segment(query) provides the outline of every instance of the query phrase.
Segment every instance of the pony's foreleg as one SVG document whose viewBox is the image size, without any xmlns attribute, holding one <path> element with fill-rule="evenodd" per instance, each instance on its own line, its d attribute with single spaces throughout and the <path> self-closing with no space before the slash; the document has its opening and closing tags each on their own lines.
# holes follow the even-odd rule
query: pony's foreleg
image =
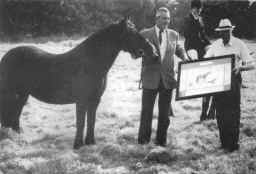
<svg viewBox="0 0 256 174">
<path fill-rule="evenodd" d="M 79 149 L 82 145 L 83 147 L 83 137 L 85 122 L 85 116 L 87 108 L 87 104 L 82 102 L 77 102 L 76 105 L 76 134 L 74 142 L 74 149 Z"/>
<path fill-rule="evenodd" d="M 94 131 L 95 126 L 96 112 L 98 105 L 100 101 L 100 99 L 94 99 L 92 102 L 91 100 L 88 106 L 87 119 L 87 130 L 86 134 L 85 143 L 86 145 L 95 144 Z"/>
</svg>

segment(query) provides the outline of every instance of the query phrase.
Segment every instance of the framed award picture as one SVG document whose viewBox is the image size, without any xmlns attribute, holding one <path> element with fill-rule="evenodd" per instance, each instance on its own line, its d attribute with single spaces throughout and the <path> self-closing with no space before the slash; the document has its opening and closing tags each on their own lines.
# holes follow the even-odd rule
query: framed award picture
<svg viewBox="0 0 256 174">
<path fill-rule="evenodd" d="M 231 54 L 229 55 L 225 55 L 216 57 L 206 58 L 202 60 L 196 60 L 189 62 L 179 62 L 178 69 L 178 75 L 177 79 L 178 83 L 176 93 L 176 100 L 180 100 L 185 99 L 200 97 L 214 94 L 231 90 L 232 84 L 232 70 L 234 66 L 234 61 L 235 55 Z"/>
</svg>

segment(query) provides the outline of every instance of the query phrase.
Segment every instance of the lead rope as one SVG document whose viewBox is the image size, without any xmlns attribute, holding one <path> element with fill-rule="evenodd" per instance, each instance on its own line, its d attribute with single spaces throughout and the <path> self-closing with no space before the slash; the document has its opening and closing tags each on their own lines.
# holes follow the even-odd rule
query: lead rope
<svg viewBox="0 0 256 174">
<path fill-rule="evenodd" d="M 142 60 L 143 62 L 143 58 L 142 57 L 141 66 L 140 79 L 139 80 L 138 89 L 142 89 L 142 77 L 143 65 Z"/>
</svg>

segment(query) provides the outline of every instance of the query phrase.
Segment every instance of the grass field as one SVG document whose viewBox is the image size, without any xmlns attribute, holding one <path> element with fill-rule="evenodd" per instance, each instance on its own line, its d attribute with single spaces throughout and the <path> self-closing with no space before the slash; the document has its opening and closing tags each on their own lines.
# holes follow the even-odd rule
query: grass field
<svg viewBox="0 0 256 174">
<path fill-rule="evenodd" d="M 256 75 L 256 71 L 243 73 L 243 82 L 248 88 L 242 88 L 242 111 L 240 145 L 240 150 L 233 153 L 226 153 L 218 148 L 220 146 L 217 127 L 215 120 L 198 123 L 201 106 L 201 99 L 184 100 L 179 102 L 173 101 L 173 106 L 176 117 L 172 118 L 168 134 L 168 146 L 163 150 L 169 154 L 166 160 L 156 160 L 148 158 L 148 155 L 160 149 L 152 143 L 143 146 L 137 144 L 137 136 L 141 105 L 141 91 L 138 87 L 141 60 L 132 60 L 128 54 L 121 52 L 109 74 L 108 85 L 97 112 L 97 119 L 95 133 L 97 145 L 85 146 L 75 152 L 72 148 L 75 131 L 75 105 L 52 105 L 41 102 L 31 97 L 28 101 L 23 110 L 21 118 L 21 123 L 24 133 L 18 134 L 8 129 L 0 129 L 0 174 L 136 174 L 241 174 L 256 174 Z M 77 45 L 81 40 L 69 40 L 60 42 L 48 42 L 41 44 L 33 44 L 45 50 L 55 53 L 61 53 L 70 49 Z M 11 44 L 7 43 L 0 43 L 0 58 L 9 50 L 18 45 L 27 45 L 28 43 Z M 157 108 L 155 108 L 154 115 L 152 140 L 154 140 L 157 120 Z M 256 42 L 246 41 L 250 49 L 256 52 Z"/>
</svg>

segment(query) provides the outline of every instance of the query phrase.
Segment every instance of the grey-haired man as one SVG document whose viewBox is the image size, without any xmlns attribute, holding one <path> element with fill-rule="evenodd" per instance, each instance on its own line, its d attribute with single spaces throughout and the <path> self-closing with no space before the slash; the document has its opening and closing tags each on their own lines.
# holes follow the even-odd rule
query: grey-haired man
<svg viewBox="0 0 256 174">
<path fill-rule="evenodd" d="M 156 97 L 157 93 L 159 96 L 158 104 L 159 112 L 156 139 L 155 143 L 162 146 L 166 145 L 167 134 L 167 130 L 169 126 L 170 121 L 168 115 L 169 110 L 172 96 L 172 91 L 176 86 L 176 81 L 174 77 L 174 56 L 175 54 L 183 60 L 187 59 L 185 52 L 178 43 L 179 39 L 179 34 L 175 31 L 168 28 L 170 21 L 170 13 L 168 9 L 164 7 L 162 7 L 157 10 L 156 15 L 156 23 L 153 27 L 146 29 L 141 32 L 142 35 L 155 45 L 157 49 L 160 56 L 158 60 L 147 59 L 143 59 L 142 66 L 142 107 L 140 124 L 138 136 L 138 143 L 145 144 L 149 142 L 151 137 L 153 110 Z"/>
</svg>

